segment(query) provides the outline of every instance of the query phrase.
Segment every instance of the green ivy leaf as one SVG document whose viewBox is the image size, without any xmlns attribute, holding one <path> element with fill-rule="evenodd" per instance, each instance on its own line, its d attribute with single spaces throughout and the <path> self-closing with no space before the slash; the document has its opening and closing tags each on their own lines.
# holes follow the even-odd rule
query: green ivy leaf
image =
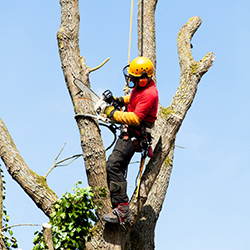
<svg viewBox="0 0 250 250">
<path fill-rule="evenodd" d="M 55 207 L 57 209 L 61 208 L 60 207 L 60 205 L 59 204 L 55 204 L 54 208 Z"/>
<path fill-rule="evenodd" d="M 66 217 L 66 213 L 62 212 L 64 213 L 61 213 L 60 217 L 63 219 L 67 218 Z"/>
<path fill-rule="evenodd" d="M 63 194 L 61 199 L 54 206 L 54 211 L 51 215 L 50 220 L 52 227 L 52 232 L 55 250 L 60 250 L 62 249 L 67 250 L 71 250 L 84 249 L 85 247 L 86 240 L 90 240 L 93 233 L 89 231 L 93 227 L 92 222 L 98 221 L 94 211 L 97 207 L 94 203 L 94 199 L 95 195 L 92 191 L 91 187 L 82 188 L 78 187 L 78 184 L 83 184 L 80 182 L 76 182 L 74 188 L 72 188 L 73 194 L 67 192 Z M 44 250 L 45 244 L 44 246 L 43 234 L 38 233 L 34 241 L 35 246 L 32 250 Z M 101 192 L 99 188 L 95 188 L 95 190 Z M 37 243 L 39 243 L 39 247 L 37 247 Z M 102 202 L 99 202 L 100 207 Z"/>
</svg>

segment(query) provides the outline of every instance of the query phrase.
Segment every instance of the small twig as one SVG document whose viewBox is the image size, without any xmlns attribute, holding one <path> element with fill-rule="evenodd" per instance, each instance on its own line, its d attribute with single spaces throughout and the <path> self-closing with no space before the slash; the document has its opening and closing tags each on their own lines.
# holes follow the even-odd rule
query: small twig
<svg viewBox="0 0 250 250">
<path fill-rule="evenodd" d="M 5 229 L 21 226 L 42 226 L 42 224 L 35 224 L 25 223 L 23 224 L 17 224 L 5 227 L 0 230 L 1 231 L 5 230 Z"/>
<path fill-rule="evenodd" d="M 66 145 L 66 142 L 65 142 L 62 148 L 57 157 L 56 157 L 54 162 L 56 162 L 56 161 L 59 157 L 63 150 Z"/>
<path fill-rule="evenodd" d="M 18 224 L 5 227 L 1 229 L 0 230 L 0 234 L 7 238 L 13 242 L 15 242 L 17 241 L 13 238 L 6 236 L 2 231 L 7 229 L 10 228 L 16 227 L 19 226 L 43 226 L 40 224 L 31 224 L 25 223 L 27 224 Z"/>
<path fill-rule="evenodd" d="M 51 167 L 44 177 L 46 180 L 48 175 L 54 168 L 59 167 L 67 166 L 71 163 L 77 159 L 81 156 L 83 156 L 83 154 L 79 154 L 71 156 L 57 162 L 57 160 L 62 152 L 66 144 L 65 142 L 61 150 L 55 159 L 54 162 L 53 166 Z M 72 159 L 71 161 L 65 164 L 61 164 L 60 166 L 60 163 L 64 162 L 68 160 L 69 160 Z"/>
<path fill-rule="evenodd" d="M 3 232 L 0 232 L 0 234 L 7 238 L 13 242 L 17 242 L 16 241 L 15 239 L 5 235 Z"/>
<path fill-rule="evenodd" d="M 71 156 L 64 159 L 56 163 L 56 167 L 60 167 L 69 165 L 71 163 L 77 159 L 81 156 L 83 156 L 83 154 L 76 154 L 78 155 Z M 70 160 L 68 159 L 73 159 L 71 161 L 66 164 L 60 165 L 59 164 L 65 161 Z"/>
<path fill-rule="evenodd" d="M 104 65 L 110 58 L 107 58 L 103 63 L 96 67 L 88 70 L 90 71 L 88 72 L 92 72 L 98 69 Z"/>
<path fill-rule="evenodd" d="M 51 167 L 44 177 L 46 180 L 48 175 L 56 166 L 58 164 L 56 162 L 63 150 L 66 144 L 66 142 L 65 142 L 62 148 L 56 158 L 55 158 L 53 166 Z"/>
<path fill-rule="evenodd" d="M 185 149 L 186 147 L 176 145 L 174 146 L 180 148 Z"/>
</svg>

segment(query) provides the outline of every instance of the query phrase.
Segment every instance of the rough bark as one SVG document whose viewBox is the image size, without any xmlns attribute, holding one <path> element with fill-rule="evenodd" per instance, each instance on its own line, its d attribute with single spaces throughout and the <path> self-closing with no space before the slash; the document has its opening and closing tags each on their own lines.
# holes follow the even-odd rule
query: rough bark
<svg viewBox="0 0 250 250">
<path fill-rule="evenodd" d="M 164 162 L 153 186 L 143 207 L 142 212 L 134 228 L 131 232 L 130 237 L 131 245 L 131 249 L 140 249 L 149 250 L 154 249 L 155 245 L 155 231 L 156 223 L 158 219 L 166 194 L 169 183 L 171 173 L 173 165 L 174 149 L 174 144 L 168 156 Z"/>
<path fill-rule="evenodd" d="M 58 198 L 54 192 L 49 188 L 44 177 L 38 175 L 31 170 L 26 164 L 17 149 L 5 125 L 0 118 L 0 154 L 1 158 L 5 165 L 9 173 L 12 177 L 30 197 L 41 210 L 48 216 L 50 215 L 53 210 L 53 205 Z"/>
</svg>

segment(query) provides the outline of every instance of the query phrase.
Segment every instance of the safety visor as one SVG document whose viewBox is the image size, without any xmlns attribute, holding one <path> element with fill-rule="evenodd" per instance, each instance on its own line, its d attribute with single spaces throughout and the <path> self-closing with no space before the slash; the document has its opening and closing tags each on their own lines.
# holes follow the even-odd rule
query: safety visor
<svg viewBox="0 0 250 250">
<path fill-rule="evenodd" d="M 136 83 L 139 79 L 139 77 L 131 76 L 133 75 L 128 74 L 127 70 L 129 66 L 128 64 L 127 67 L 126 65 L 123 69 L 123 72 L 127 86 L 130 88 L 134 88 L 136 84 Z"/>
</svg>

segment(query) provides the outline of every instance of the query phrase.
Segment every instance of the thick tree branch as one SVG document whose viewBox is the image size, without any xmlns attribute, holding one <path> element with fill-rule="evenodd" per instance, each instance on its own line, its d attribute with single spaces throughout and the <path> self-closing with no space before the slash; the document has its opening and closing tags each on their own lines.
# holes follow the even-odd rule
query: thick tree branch
<svg viewBox="0 0 250 250">
<path fill-rule="evenodd" d="M 180 85 L 169 107 L 165 109 L 164 108 L 160 108 L 155 130 L 158 135 L 159 140 L 155 148 L 154 157 L 149 162 L 142 178 L 141 189 L 145 191 L 147 197 L 160 171 L 161 167 L 169 153 L 174 141 L 176 135 L 181 125 L 184 118 L 194 99 L 197 90 L 197 86 L 202 76 L 211 66 L 214 59 L 213 53 L 208 53 L 200 63 L 193 60 L 192 55 L 189 51 L 191 39 L 194 33 L 198 28 L 201 22 L 200 17 L 193 17 L 180 29 L 178 36 L 178 47 L 181 69 Z M 138 203 L 133 195 L 131 207 L 136 218 L 138 216 L 138 212 L 146 200 L 143 196 L 140 203 Z"/>
<path fill-rule="evenodd" d="M 30 197 L 41 210 L 48 216 L 52 213 L 53 209 L 53 205 L 58 198 L 54 192 L 49 188 L 44 177 L 38 175 L 28 168 L 28 167 L 22 158 L 15 145 L 5 125 L 0 118 L 0 156 L 4 163 L 8 171 L 12 177 Z"/>
<path fill-rule="evenodd" d="M 84 57 L 80 56 L 79 41 L 79 11 L 78 0 L 74 1 L 62 0 L 60 1 L 61 7 L 61 24 L 57 35 L 60 58 L 61 58 L 62 68 L 75 111 L 75 114 L 94 114 L 94 107 L 92 102 L 87 93 L 81 93 L 80 89 L 72 82 L 76 78 L 80 79 L 86 85 L 90 87 L 89 77 L 90 69 L 85 63 Z M 77 116 L 76 121 L 79 129 L 86 171 L 89 185 L 93 187 L 103 187 L 108 190 L 106 178 L 106 162 L 105 151 L 100 134 L 100 130 L 95 120 L 82 116 Z M 105 213 L 110 212 L 111 203 L 108 198 L 100 198 L 103 204 L 102 210 L 97 210 L 97 216 L 100 218 Z"/>
</svg>

